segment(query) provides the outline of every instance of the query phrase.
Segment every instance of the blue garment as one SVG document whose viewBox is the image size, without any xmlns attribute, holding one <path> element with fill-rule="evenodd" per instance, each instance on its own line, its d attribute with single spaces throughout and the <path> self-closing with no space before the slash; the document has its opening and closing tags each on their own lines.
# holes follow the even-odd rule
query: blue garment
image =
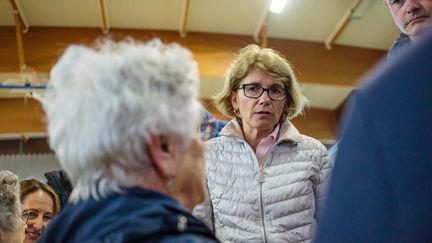
<svg viewBox="0 0 432 243">
<path fill-rule="evenodd" d="M 338 143 L 335 143 L 328 151 L 327 153 L 329 157 L 330 162 L 332 166 L 333 168 L 334 166 L 334 165 L 336 158 L 338 147 Z"/>
<path fill-rule="evenodd" d="M 227 123 L 226 121 L 217 120 L 211 113 L 206 110 L 204 110 L 204 118 L 202 123 L 201 124 L 200 131 L 202 135 L 204 140 L 208 140 L 219 136 L 219 133 L 222 129 Z"/>
<path fill-rule="evenodd" d="M 400 34 L 398 37 L 392 45 L 387 55 L 387 61 L 390 62 L 391 62 L 397 59 L 400 54 L 400 52 L 411 44 L 412 42 L 408 35 L 404 34 L 405 33 L 400 33 Z"/>
<path fill-rule="evenodd" d="M 428 32 L 418 44 L 407 47 L 408 51 L 381 71 L 372 76 L 367 85 L 355 94 L 349 115 L 345 123 L 327 198 L 319 225 L 315 242 L 345 242 L 432 242 L 432 187 L 431 183 L 432 157 L 432 32 Z"/>
<path fill-rule="evenodd" d="M 69 203 L 57 218 L 51 223 L 38 242 L 56 243 L 65 242 L 160 242 L 217 242 L 213 235 L 207 227 L 188 212 L 175 201 L 167 196 L 153 191 L 138 188 L 129 189 L 123 194 L 116 193 L 98 201 L 91 199 L 75 204 Z M 179 217 L 183 219 L 187 219 L 186 227 L 179 227 Z"/>
</svg>

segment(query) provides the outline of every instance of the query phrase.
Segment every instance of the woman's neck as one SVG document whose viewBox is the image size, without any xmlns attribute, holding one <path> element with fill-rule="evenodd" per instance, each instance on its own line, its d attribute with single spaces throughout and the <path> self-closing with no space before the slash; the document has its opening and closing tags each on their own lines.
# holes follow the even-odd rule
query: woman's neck
<svg viewBox="0 0 432 243">
<path fill-rule="evenodd" d="M 274 127 L 269 129 L 263 130 L 256 129 L 252 128 L 247 128 L 249 127 L 242 126 L 242 129 L 243 135 L 245 139 L 253 149 L 255 152 L 258 145 L 261 141 L 263 139 L 270 135 L 273 132 L 274 128 Z"/>
</svg>

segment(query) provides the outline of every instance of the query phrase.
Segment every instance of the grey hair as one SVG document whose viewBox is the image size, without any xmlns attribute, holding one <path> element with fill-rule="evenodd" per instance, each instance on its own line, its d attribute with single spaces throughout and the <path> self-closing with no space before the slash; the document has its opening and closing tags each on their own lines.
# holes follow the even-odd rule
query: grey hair
<svg viewBox="0 0 432 243">
<path fill-rule="evenodd" d="M 46 113 L 50 146 L 55 152 L 61 165 L 68 175 L 74 187 L 70 200 L 75 201 L 82 199 L 104 197 L 112 192 L 120 192 L 122 188 L 132 187 L 140 184 L 151 167 L 151 163 L 147 150 L 147 145 L 151 134 L 162 135 L 172 135 L 178 137 L 186 149 L 195 133 L 197 134 L 201 116 L 200 112 L 201 106 L 198 100 L 199 80 L 197 63 L 193 60 L 191 52 L 177 44 L 164 44 L 157 39 L 146 43 L 130 40 L 119 42 L 104 40 L 93 47 L 77 46 L 69 47 L 51 71 L 51 78 L 43 102 L 43 107 Z"/>
<path fill-rule="evenodd" d="M 11 234 L 18 230 L 21 222 L 21 207 L 19 195 L 19 189 L 18 176 L 9 171 L 2 170 L 4 171 L 0 171 L 0 229 L 2 232 Z"/>
</svg>

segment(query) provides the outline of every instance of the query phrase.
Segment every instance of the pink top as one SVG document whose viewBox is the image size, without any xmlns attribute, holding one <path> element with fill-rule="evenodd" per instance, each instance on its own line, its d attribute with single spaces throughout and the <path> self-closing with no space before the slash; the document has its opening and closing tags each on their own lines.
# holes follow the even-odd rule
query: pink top
<svg viewBox="0 0 432 243">
<path fill-rule="evenodd" d="M 266 154 L 272 145 L 275 144 L 278 138 L 279 128 L 280 130 L 280 124 L 278 124 L 275 128 L 272 133 L 265 138 L 261 140 L 261 141 L 257 146 L 256 151 L 256 155 L 258 159 L 260 165 L 262 165 L 264 163 L 265 157 Z"/>
</svg>

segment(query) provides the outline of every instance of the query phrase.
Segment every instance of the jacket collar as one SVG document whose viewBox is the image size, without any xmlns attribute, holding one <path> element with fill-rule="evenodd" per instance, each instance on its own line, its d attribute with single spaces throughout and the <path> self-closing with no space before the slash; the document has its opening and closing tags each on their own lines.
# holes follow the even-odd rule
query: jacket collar
<svg viewBox="0 0 432 243">
<path fill-rule="evenodd" d="M 299 132 L 291 122 L 287 120 L 281 122 L 281 129 L 280 129 L 278 141 L 286 140 L 291 141 L 298 143 L 302 141 L 301 135 Z M 232 136 L 242 138 L 240 139 L 245 140 L 243 134 L 241 126 L 235 117 L 234 119 L 230 120 L 226 126 L 221 130 L 220 135 L 221 136 Z"/>
</svg>

